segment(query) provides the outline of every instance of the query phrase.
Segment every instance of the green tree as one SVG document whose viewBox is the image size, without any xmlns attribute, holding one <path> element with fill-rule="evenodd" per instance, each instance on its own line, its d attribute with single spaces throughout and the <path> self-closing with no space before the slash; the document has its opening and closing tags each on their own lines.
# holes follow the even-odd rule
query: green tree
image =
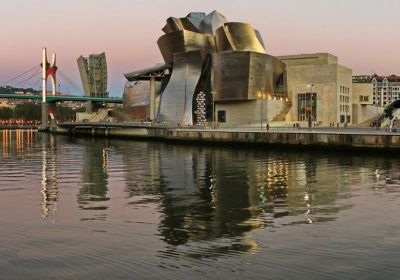
<svg viewBox="0 0 400 280">
<path fill-rule="evenodd" d="M 15 110 L 15 118 L 19 118 L 27 120 L 40 120 L 41 118 L 41 106 L 40 104 L 28 103 L 24 103 L 16 105 Z"/>
<path fill-rule="evenodd" d="M 6 108 L 8 107 L 4 108 L 1 108 L 0 111 L 0 119 L 5 120 L 9 120 L 13 118 L 14 116 L 14 110 L 10 108 Z"/>
</svg>

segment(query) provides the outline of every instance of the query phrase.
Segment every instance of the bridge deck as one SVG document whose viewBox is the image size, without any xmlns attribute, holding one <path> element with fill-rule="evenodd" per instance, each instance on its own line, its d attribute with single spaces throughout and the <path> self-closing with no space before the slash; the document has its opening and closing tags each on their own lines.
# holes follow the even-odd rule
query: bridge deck
<svg viewBox="0 0 400 280">
<path fill-rule="evenodd" d="M 77 96 L 73 96 L 70 95 L 66 96 L 47 96 L 46 98 L 47 102 L 54 103 L 54 102 L 73 101 L 87 102 L 90 101 L 94 102 L 113 103 L 123 103 L 123 99 L 121 98 L 103 98 L 95 97 Z M 43 96 L 39 95 L 35 95 L 15 94 L 4 94 L 0 92 L 0 100 L 1 98 L 10 99 L 15 99 L 36 100 L 41 100 Z"/>
</svg>

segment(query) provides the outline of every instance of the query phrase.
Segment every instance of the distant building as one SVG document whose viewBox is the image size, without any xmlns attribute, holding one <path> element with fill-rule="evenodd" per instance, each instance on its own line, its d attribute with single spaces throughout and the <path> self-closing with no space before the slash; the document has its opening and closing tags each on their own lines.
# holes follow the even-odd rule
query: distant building
<svg viewBox="0 0 400 280">
<path fill-rule="evenodd" d="M 338 57 L 327 53 L 318 53 L 314 54 L 307 54 L 283 56 L 278 57 L 282 62 L 286 64 L 287 86 L 289 99 L 294 103 L 286 118 L 287 121 L 309 122 L 310 121 L 326 126 L 332 123 L 348 124 L 352 122 L 352 71 L 351 69 L 338 64 Z"/>
<path fill-rule="evenodd" d="M 372 76 L 364 75 L 358 76 L 353 76 L 353 92 L 352 105 L 353 125 L 369 126 L 371 122 L 375 120 L 377 114 L 381 113 L 382 110 L 377 108 L 373 103 L 373 87 Z"/>
<path fill-rule="evenodd" d="M 104 52 L 100 54 L 92 54 L 87 57 L 80 56 L 77 61 L 85 96 L 96 97 L 108 97 L 107 84 L 107 67 L 105 54 Z"/>
<path fill-rule="evenodd" d="M 373 88 L 373 103 L 380 107 L 384 107 L 387 105 L 400 98 L 400 76 L 394 75 L 389 76 L 385 77 L 386 76 L 380 76 L 375 74 L 372 78 Z"/>
</svg>

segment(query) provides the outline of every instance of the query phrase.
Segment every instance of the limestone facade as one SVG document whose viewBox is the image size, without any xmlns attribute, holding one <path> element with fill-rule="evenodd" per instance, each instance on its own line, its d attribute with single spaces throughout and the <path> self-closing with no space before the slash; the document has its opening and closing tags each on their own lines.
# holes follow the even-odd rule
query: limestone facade
<svg viewBox="0 0 400 280">
<path fill-rule="evenodd" d="M 227 102 L 221 102 L 215 103 L 215 122 L 218 127 L 242 127 L 246 126 L 255 127 L 266 126 L 267 123 L 271 123 L 278 114 L 283 111 L 287 103 L 284 99 L 276 98 L 275 99 L 271 97 L 271 99 L 261 99 L 245 101 Z"/>
<path fill-rule="evenodd" d="M 310 119 L 314 124 L 318 123 L 319 125 L 328 126 L 332 123 L 336 124 L 345 125 L 352 123 L 352 70 L 339 64 L 336 56 L 326 53 L 318 53 L 314 54 L 306 54 L 283 56 L 277 58 L 286 64 L 287 89 L 289 100 L 294 104 L 286 117 L 286 121 L 293 122 L 308 122 Z"/>
</svg>

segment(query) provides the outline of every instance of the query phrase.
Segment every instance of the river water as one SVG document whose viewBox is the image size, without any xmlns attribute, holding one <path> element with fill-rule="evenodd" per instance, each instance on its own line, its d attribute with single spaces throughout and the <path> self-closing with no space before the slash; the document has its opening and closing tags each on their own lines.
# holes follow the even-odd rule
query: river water
<svg viewBox="0 0 400 280">
<path fill-rule="evenodd" d="M 79 139 L 42 134 L 28 130 L 0 131 L 0 279 L 257 279 L 400 279 L 400 160 L 396 154 L 372 155 L 366 153 L 336 153 L 304 152 L 250 148 L 213 147 L 185 145 L 181 146 L 156 142 L 125 141 L 101 139 Z"/>
</svg>

